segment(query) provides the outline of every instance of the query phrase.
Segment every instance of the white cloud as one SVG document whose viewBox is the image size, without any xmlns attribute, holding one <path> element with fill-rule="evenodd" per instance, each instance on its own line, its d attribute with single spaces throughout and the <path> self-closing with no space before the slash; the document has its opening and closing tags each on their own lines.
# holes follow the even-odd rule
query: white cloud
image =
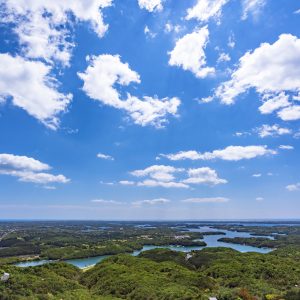
<svg viewBox="0 0 300 300">
<path fill-rule="evenodd" d="M 182 202 L 187 203 L 225 203 L 229 201 L 230 201 L 230 199 L 223 197 L 212 197 L 210 198 L 190 198 L 183 200 L 182 201 Z"/>
<path fill-rule="evenodd" d="M 55 175 L 47 173 L 38 173 L 27 171 L 6 170 L 1 170 L 0 168 L 0 174 L 4 175 L 8 175 L 16 177 L 18 177 L 19 181 L 26 182 L 30 182 L 39 184 L 60 183 L 68 183 L 70 180 L 63 175 Z"/>
<path fill-rule="evenodd" d="M 259 107 L 259 111 L 263 114 L 270 114 L 279 109 L 282 108 L 289 106 L 290 104 L 288 100 L 289 100 L 289 96 L 283 92 L 277 95 L 263 95 L 263 104 Z"/>
<path fill-rule="evenodd" d="M 281 127 L 279 125 L 275 124 L 271 126 L 272 125 L 267 125 L 265 124 L 258 128 L 257 127 L 257 131 L 260 137 L 265 138 L 263 137 L 274 136 L 278 136 L 282 135 L 291 134 L 292 132 L 290 129 Z"/>
<path fill-rule="evenodd" d="M 173 25 L 172 23 L 168 22 L 165 25 L 164 32 L 167 33 L 173 32 L 178 33 L 180 32 L 182 28 L 181 27 L 180 25 Z"/>
<path fill-rule="evenodd" d="M 277 113 L 280 118 L 285 121 L 292 121 L 299 120 L 300 118 L 300 106 L 298 105 L 293 105 L 288 107 L 287 107 L 283 109 Z"/>
<path fill-rule="evenodd" d="M 229 45 L 227 46 L 233 49 L 235 46 L 235 37 L 233 33 L 231 33 L 228 39 L 227 45 Z"/>
<path fill-rule="evenodd" d="M 209 39 L 209 32 L 207 26 L 193 32 L 184 36 L 176 42 L 174 49 L 169 53 L 170 57 L 169 61 L 169 65 L 174 66 L 180 67 L 184 70 L 190 71 L 198 78 L 204 78 L 215 73 L 215 69 L 212 67 L 206 67 L 206 56 L 204 50 L 205 49 Z"/>
<path fill-rule="evenodd" d="M 135 182 L 134 181 L 122 180 L 118 182 L 120 183 L 118 184 L 125 185 L 129 185 L 127 186 L 134 185 L 135 185 Z"/>
<path fill-rule="evenodd" d="M 220 53 L 220 54 L 217 61 L 218 63 L 223 62 L 227 62 L 231 60 L 230 56 L 228 55 L 230 54 L 224 53 Z"/>
<path fill-rule="evenodd" d="M 182 172 L 185 170 L 181 168 L 176 168 L 171 166 L 159 165 L 154 165 L 145 169 L 132 171 L 131 174 L 132 175 L 136 177 L 143 177 L 148 176 L 153 179 L 157 180 L 166 181 L 170 181 L 174 179 L 174 175 L 173 174 L 178 172 Z"/>
<path fill-rule="evenodd" d="M 220 159 L 230 161 L 238 161 L 244 159 L 251 159 L 256 157 L 268 155 L 272 155 L 277 154 L 275 150 L 268 149 L 267 146 L 229 146 L 224 149 L 216 150 L 209 152 L 202 153 L 195 151 L 182 151 L 175 154 L 162 154 L 160 155 L 174 161 L 190 159 L 191 160 L 207 160 Z"/>
<path fill-rule="evenodd" d="M 212 169 L 208 167 L 201 167 L 203 168 L 191 169 L 188 170 L 188 176 L 190 177 L 182 181 L 183 183 L 188 184 L 207 184 L 214 185 L 223 184 L 227 183 L 227 180 L 219 178 L 215 170 Z"/>
<path fill-rule="evenodd" d="M 6 168 L 21 169 L 25 169 L 29 171 L 42 171 L 49 170 L 50 166 L 37 160 L 30 157 L 25 156 L 21 156 L 10 154 L 0 154 L 0 168 Z"/>
<path fill-rule="evenodd" d="M 66 183 L 71 180 L 62 175 L 55 175 L 48 173 L 40 172 L 42 171 L 46 171 L 52 168 L 50 166 L 35 159 L 30 157 L 25 156 L 21 156 L 10 154 L 0 154 L 0 175 L 7 175 L 17 177 L 19 181 L 26 182 L 30 182 L 39 184 L 60 183 Z"/>
<path fill-rule="evenodd" d="M 198 20 L 203 22 L 207 22 L 210 18 L 215 18 L 218 22 L 221 16 L 222 8 L 229 0 L 198 0 L 195 6 L 187 10 L 187 14 L 186 19 L 189 20 L 194 18 Z"/>
<path fill-rule="evenodd" d="M 292 150 L 295 148 L 293 146 L 289 145 L 281 145 L 280 144 L 279 149 L 286 150 Z"/>
<path fill-rule="evenodd" d="M 258 178 L 262 176 L 262 174 L 258 173 L 257 174 L 253 174 L 252 177 Z"/>
<path fill-rule="evenodd" d="M 138 186 L 155 187 L 173 188 L 189 188 L 189 186 L 188 185 L 181 182 L 167 181 L 163 181 L 148 179 L 145 180 L 137 183 Z"/>
<path fill-rule="evenodd" d="M 110 204 L 114 205 L 116 204 L 118 205 L 123 203 L 118 201 L 112 200 L 97 199 L 94 199 L 90 201 L 94 203 L 105 204 Z"/>
<path fill-rule="evenodd" d="M 88 22 L 98 36 L 102 37 L 107 30 L 108 26 L 104 24 L 102 13 L 102 9 L 112 5 L 112 0 L 79 0 L 75 1 L 71 0 L 46 0 L 42 1 L 30 0 L 1 0 L 0 3 L 2 5 L 3 13 L 2 22 L 7 22 L 15 25 L 15 31 L 18 36 L 24 55 L 30 58 L 41 58 L 49 62 L 53 60 L 58 61 L 68 66 L 71 55 L 71 51 L 74 45 L 72 42 L 71 33 L 69 29 L 73 23 L 72 20 L 76 22 Z M 70 16 L 72 15 L 73 19 Z"/>
<path fill-rule="evenodd" d="M 107 185 L 111 185 L 109 186 L 115 185 L 115 182 L 106 182 L 101 180 L 102 181 L 99 181 L 100 184 Z"/>
<path fill-rule="evenodd" d="M 294 13 L 296 14 L 300 14 L 300 8 L 298 11 L 297 9 Z"/>
<path fill-rule="evenodd" d="M 112 156 L 101 153 L 98 153 L 97 156 L 98 158 L 106 160 L 114 160 L 114 158 Z"/>
<path fill-rule="evenodd" d="M 161 0 L 138 0 L 139 7 L 142 9 L 145 9 L 150 12 L 159 11 L 161 11 L 163 9 L 162 2 Z"/>
<path fill-rule="evenodd" d="M 300 39 L 290 34 L 282 34 L 274 44 L 264 43 L 262 44 L 252 52 L 248 52 L 240 58 L 238 68 L 231 74 L 231 80 L 223 83 L 216 89 L 215 96 L 225 104 L 230 104 L 234 103 L 237 96 L 245 92 L 251 88 L 253 88 L 265 98 L 270 98 L 260 107 L 261 113 L 270 113 L 279 108 L 290 105 L 287 102 L 283 93 L 286 92 L 299 94 L 300 88 Z M 285 108 L 277 114 L 284 120 L 294 120 L 300 117 L 300 111 L 297 105 Z M 280 96 L 277 100 L 275 96 Z"/>
<path fill-rule="evenodd" d="M 12 104 L 23 109 L 29 114 L 37 119 L 51 129 L 56 129 L 59 124 L 58 114 L 65 112 L 72 98 L 70 94 L 66 95 L 58 92 L 57 87 L 57 83 L 54 78 L 50 75 L 50 67 L 41 62 L 33 61 L 28 61 L 18 56 L 14 57 L 8 54 L 0 54 L 0 102 L 12 97 Z"/>
<path fill-rule="evenodd" d="M 249 14 L 251 14 L 254 16 L 252 17 L 257 17 L 260 13 L 263 8 L 266 4 L 267 0 L 242 0 L 242 5 L 243 9 L 242 18 L 244 20 L 248 18 Z"/>
<path fill-rule="evenodd" d="M 132 202 L 132 205 L 136 206 L 149 205 L 159 205 L 166 204 L 172 201 L 169 200 L 164 198 L 156 198 L 158 199 L 144 200 L 143 200 Z"/>
<path fill-rule="evenodd" d="M 299 183 L 288 185 L 286 187 L 287 190 L 292 192 L 293 191 L 299 191 L 300 189 L 300 181 Z"/>
<path fill-rule="evenodd" d="M 256 201 L 263 201 L 265 199 L 262 197 L 258 197 L 257 196 Z"/>
<path fill-rule="evenodd" d="M 144 96 L 142 100 L 127 93 L 127 99 L 123 101 L 118 91 L 115 87 L 116 85 L 127 86 L 131 83 L 140 83 L 140 78 L 138 74 L 130 69 L 128 63 L 122 63 L 119 56 L 106 55 L 94 56 L 88 59 L 90 64 L 87 68 L 84 73 L 78 73 L 79 77 L 84 81 L 83 90 L 89 97 L 102 103 L 109 106 L 126 111 L 136 124 L 143 126 L 152 125 L 158 128 L 163 126 L 167 121 L 167 115 L 171 115 L 176 116 L 178 108 L 180 104 L 180 100 L 175 97 L 170 99 L 168 98 L 161 99 Z"/>
<path fill-rule="evenodd" d="M 155 38 L 157 34 L 151 31 L 148 26 L 145 26 L 144 31 L 145 35 L 150 38 Z"/>
</svg>

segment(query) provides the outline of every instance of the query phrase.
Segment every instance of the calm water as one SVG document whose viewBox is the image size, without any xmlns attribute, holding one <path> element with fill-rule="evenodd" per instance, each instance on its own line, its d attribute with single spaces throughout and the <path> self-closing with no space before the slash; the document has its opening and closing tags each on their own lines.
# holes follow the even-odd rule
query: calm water
<svg viewBox="0 0 300 300">
<path fill-rule="evenodd" d="M 207 247 L 224 247 L 231 248 L 240 252 L 247 252 L 268 253 L 273 250 L 269 248 L 261 248 L 238 244 L 227 243 L 219 242 L 218 239 L 225 237 L 231 238 L 238 237 L 252 237 L 251 233 L 245 232 L 240 232 L 216 229 L 208 226 L 202 226 L 199 228 L 189 228 L 188 231 L 193 232 L 213 232 L 220 231 L 225 233 L 225 235 L 205 235 L 203 241 L 207 243 Z M 205 247 L 195 246 L 183 246 L 169 245 L 163 246 L 145 245 L 141 250 L 137 250 L 132 253 L 133 256 L 137 256 L 143 251 L 149 250 L 157 248 L 168 248 L 175 251 L 189 252 L 193 250 L 201 250 Z M 66 262 L 71 264 L 80 268 L 85 268 L 94 265 L 110 256 L 108 255 L 101 255 L 103 256 L 90 257 L 86 258 L 65 260 Z M 20 262 L 15 265 L 22 267 L 36 266 L 51 262 L 51 260 L 41 260 L 37 261 Z M 274 239 L 272 236 L 263 236 L 263 238 L 267 238 Z"/>
</svg>

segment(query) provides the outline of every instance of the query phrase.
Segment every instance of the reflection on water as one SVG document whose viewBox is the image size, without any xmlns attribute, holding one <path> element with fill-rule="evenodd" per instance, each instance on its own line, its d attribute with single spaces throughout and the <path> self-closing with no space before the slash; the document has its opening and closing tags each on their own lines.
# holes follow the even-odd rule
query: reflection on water
<svg viewBox="0 0 300 300">
<path fill-rule="evenodd" d="M 190 228 L 184 229 L 193 232 L 222 232 L 226 235 L 204 235 L 203 241 L 208 245 L 204 247 L 198 246 L 184 246 L 168 245 L 164 246 L 146 245 L 140 250 L 137 250 L 132 253 L 133 256 L 137 256 L 143 251 L 149 250 L 157 248 L 167 248 L 176 251 L 189 252 L 193 250 L 200 250 L 207 247 L 224 247 L 231 248 L 240 252 L 248 252 L 267 253 L 273 250 L 269 248 L 261 248 L 250 246 L 238 244 L 219 242 L 218 239 L 225 237 L 231 238 L 238 237 L 244 237 L 246 238 L 253 237 L 250 233 L 216 229 L 209 226 L 202 226 L 198 228 Z M 109 256 L 110 255 L 103 255 L 101 256 L 92 257 L 66 260 L 64 261 L 80 268 L 85 268 L 94 265 Z M 48 260 L 41 260 L 37 261 L 20 262 L 16 264 L 16 266 L 25 267 L 42 265 L 54 261 Z M 274 239 L 274 237 L 270 236 L 260 236 L 264 238 Z M 183 227 L 179 227 L 177 228 L 183 229 Z M 260 237 L 259 235 L 254 237 Z"/>
</svg>

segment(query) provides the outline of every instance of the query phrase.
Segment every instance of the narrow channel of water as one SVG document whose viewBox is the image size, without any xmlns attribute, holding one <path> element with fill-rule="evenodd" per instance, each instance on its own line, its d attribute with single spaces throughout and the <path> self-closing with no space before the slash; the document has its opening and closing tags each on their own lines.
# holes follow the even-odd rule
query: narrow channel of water
<svg viewBox="0 0 300 300">
<path fill-rule="evenodd" d="M 174 251 L 189 252 L 193 250 L 200 250 L 207 247 L 224 247 L 231 248 L 240 252 L 246 252 L 269 253 L 274 249 L 266 248 L 261 248 L 238 244 L 219 242 L 218 239 L 225 237 L 231 238 L 238 237 L 252 237 L 251 233 L 245 232 L 240 232 L 216 229 L 208 226 L 202 226 L 198 228 L 188 228 L 188 231 L 193 232 L 213 232 L 220 231 L 225 233 L 225 235 L 205 235 L 203 240 L 208 245 L 204 247 L 198 246 L 184 246 L 168 245 L 164 246 L 146 245 L 140 250 L 137 250 L 132 253 L 133 257 L 139 255 L 141 252 L 157 248 L 167 248 Z M 85 258 L 64 260 L 69 263 L 82 269 L 96 264 L 100 262 L 111 255 L 104 255 L 100 256 L 90 257 Z M 17 263 L 14 265 L 21 267 L 37 266 L 54 261 L 48 260 L 39 260 L 37 261 L 30 261 Z M 271 236 L 262 236 L 265 238 L 275 239 Z"/>
</svg>

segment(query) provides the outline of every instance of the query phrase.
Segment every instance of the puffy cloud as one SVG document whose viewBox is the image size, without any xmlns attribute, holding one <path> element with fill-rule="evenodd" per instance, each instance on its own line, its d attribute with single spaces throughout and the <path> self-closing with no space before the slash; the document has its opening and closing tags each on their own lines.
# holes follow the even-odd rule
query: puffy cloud
<svg viewBox="0 0 300 300">
<path fill-rule="evenodd" d="M 75 1 L 71 0 L 46 0 L 42 1 L 30 0 L 0 0 L 0 4 L 2 9 L 2 22 L 14 23 L 15 27 L 15 31 L 18 36 L 23 49 L 24 55 L 31 58 L 42 58 L 49 62 L 53 60 L 59 61 L 65 65 L 68 65 L 71 56 L 71 52 L 73 45 L 69 28 L 70 28 L 73 20 L 76 22 L 88 22 L 99 37 L 102 37 L 107 30 L 108 26 L 104 24 L 102 13 L 102 9 L 112 5 L 112 0 L 89 0 L 91 1 L 79 0 Z M 72 15 L 73 19 L 69 16 Z"/>
<path fill-rule="evenodd" d="M 190 184 L 207 184 L 214 185 L 223 184 L 227 183 L 227 180 L 219 178 L 215 170 L 212 169 L 208 167 L 201 167 L 203 168 L 189 169 L 188 172 L 188 176 L 190 177 L 182 181 L 183 183 Z"/>
<path fill-rule="evenodd" d="M 106 160 L 114 160 L 114 158 L 112 156 L 101 153 L 98 153 L 97 156 L 98 158 Z"/>
<path fill-rule="evenodd" d="M 264 43 L 252 52 L 248 52 L 240 58 L 238 68 L 232 74 L 230 80 L 221 84 L 215 92 L 215 96 L 220 99 L 225 104 L 230 104 L 234 103 L 237 96 L 245 92 L 253 87 L 262 97 L 264 101 L 262 105 L 259 109 L 263 114 L 271 113 L 279 109 L 281 109 L 277 114 L 281 119 L 287 121 L 300 119 L 300 106 L 294 105 L 288 100 L 289 96 L 285 93 L 293 94 L 297 97 L 300 90 L 300 39 L 290 34 L 282 34 L 274 44 Z"/>
<path fill-rule="evenodd" d="M 300 118 L 300 105 L 294 105 L 287 107 L 283 109 L 277 113 L 280 118 L 285 121 L 292 121 L 299 120 Z"/>
<path fill-rule="evenodd" d="M 138 177 L 146 177 L 146 179 L 135 183 L 138 186 L 158 187 L 171 188 L 189 188 L 191 184 L 205 184 L 214 185 L 227 183 L 228 182 L 224 179 L 219 178 L 215 170 L 205 167 L 194 169 L 190 169 L 186 170 L 182 168 L 176 168 L 171 166 L 159 165 L 154 165 L 142 170 L 138 170 L 131 172 L 131 175 Z M 183 175 L 188 178 L 182 179 L 178 178 L 179 173 Z"/>
<path fill-rule="evenodd" d="M 181 27 L 180 25 L 173 25 L 172 23 L 168 22 L 165 25 L 164 32 L 167 33 L 173 32 L 178 33 L 180 32 L 182 28 Z"/>
<path fill-rule="evenodd" d="M 55 175 L 48 173 L 42 172 L 40 171 L 45 171 L 51 169 L 50 166 L 35 159 L 30 157 L 25 156 L 21 156 L 10 154 L 0 154 L 0 175 L 7 175 L 17 177 L 19 181 L 36 183 L 39 184 L 66 183 L 71 181 L 63 175 Z"/>
<path fill-rule="evenodd" d="M 25 169 L 29 171 L 42 171 L 49 170 L 50 166 L 35 159 L 30 157 L 25 156 L 21 156 L 10 154 L 0 154 L 0 168 L 6 168 L 21 169 Z"/>
<path fill-rule="evenodd" d="M 225 203 L 229 201 L 230 201 L 230 199 L 223 197 L 213 197 L 209 198 L 190 198 L 182 200 L 182 202 L 187 203 Z"/>
<path fill-rule="evenodd" d="M 173 179 L 174 178 L 173 173 L 185 171 L 181 168 L 176 168 L 171 166 L 159 165 L 154 165 L 145 169 L 137 170 L 131 172 L 132 175 L 136 177 L 144 177 L 149 175 L 151 178 L 155 179 L 159 179 L 164 181 L 168 181 Z"/>
<path fill-rule="evenodd" d="M 300 181 L 299 183 L 288 185 L 286 187 L 287 190 L 292 192 L 293 191 L 299 191 L 300 189 Z"/>
<path fill-rule="evenodd" d="M 255 17 L 257 17 L 263 8 L 266 4 L 267 0 L 242 0 L 242 4 L 243 10 L 242 19 L 244 20 L 248 18 L 249 14 L 251 14 Z"/>
<path fill-rule="evenodd" d="M 0 54 L 0 63 L 1 67 L 0 72 L 0 102 L 12 97 L 12 104 L 23 109 L 29 114 L 37 119 L 51 129 L 55 129 L 58 127 L 59 123 L 58 115 L 66 110 L 72 98 L 70 94 L 66 95 L 58 92 L 56 80 L 50 75 L 50 67 L 41 62 L 33 61 L 28 61 L 18 56 L 14 57 L 8 54 Z"/>
<path fill-rule="evenodd" d="M 230 56 L 228 55 L 230 54 L 224 53 L 220 53 L 220 54 L 217 61 L 218 63 L 223 62 L 227 62 L 231 60 Z"/>
<path fill-rule="evenodd" d="M 194 18 L 198 20 L 203 22 L 207 22 L 210 18 L 216 18 L 218 21 L 221 15 L 222 9 L 222 7 L 230 0 L 198 0 L 195 6 L 187 10 L 187 14 L 186 19 L 189 20 Z"/>
<path fill-rule="evenodd" d="M 259 135 L 259 136 L 263 138 L 269 136 L 278 136 L 282 135 L 291 134 L 292 132 L 290 129 L 281 127 L 279 125 L 275 124 L 271 126 L 272 125 L 267 125 L 265 124 L 258 128 L 257 127 L 257 131 Z"/>
<path fill-rule="evenodd" d="M 286 107 L 290 105 L 289 100 L 289 96 L 283 92 L 277 95 L 264 95 L 263 98 L 263 104 L 259 107 L 259 111 L 263 114 L 270 114 L 279 109 L 282 108 Z"/>
<path fill-rule="evenodd" d="M 132 202 L 132 205 L 136 206 L 149 205 L 159 205 L 166 204 L 172 201 L 169 200 L 164 198 L 156 198 L 158 199 L 144 200 L 143 200 Z"/>
<path fill-rule="evenodd" d="M 206 56 L 204 50 L 208 42 L 209 36 L 209 32 L 207 26 L 200 29 L 193 32 L 184 36 L 176 42 L 174 49 L 169 53 L 170 57 L 169 61 L 169 65 L 183 68 L 185 70 L 191 71 L 196 77 L 200 78 L 204 78 L 209 75 L 214 74 L 215 70 L 213 67 L 206 67 Z"/>
<path fill-rule="evenodd" d="M 268 149 L 267 146 L 229 146 L 224 149 L 216 150 L 209 152 L 202 153 L 195 151 L 182 151 L 175 154 L 159 154 L 162 156 L 174 161 L 190 159 L 191 160 L 207 160 L 220 159 L 230 161 L 238 161 L 244 159 L 250 159 L 261 156 L 277 154 L 275 150 Z"/>
<path fill-rule="evenodd" d="M 161 0 L 138 0 L 139 7 L 142 9 L 145 9 L 150 12 L 159 11 L 161 11 L 163 9 L 162 2 Z"/>
<path fill-rule="evenodd" d="M 143 126 L 150 125 L 157 127 L 162 127 L 167 121 L 167 115 L 172 115 L 176 116 L 178 108 L 180 104 L 180 100 L 175 97 L 170 99 L 168 98 L 161 99 L 145 96 L 142 100 L 127 93 L 127 99 L 122 100 L 118 91 L 115 87 L 116 85 L 127 86 L 131 83 L 140 83 L 140 78 L 138 74 L 130 69 L 128 63 L 122 63 L 119 56 L 106 55 L 92 56 L 89 60 L 90 64 L 87 68 L 84 73 L 78 73 L 79 77 L 84 81 L 83 89 L 86 94 L 91 98 L 109 106 L 126 111 L 136 124 Z"/>
<path fill-rule="evenodd" d="M 295 148 L 293 146 L 289 145 L 281 145 L 280 144 L 279 149 L 286 150 L 292 150 Z"/>
</svg>

